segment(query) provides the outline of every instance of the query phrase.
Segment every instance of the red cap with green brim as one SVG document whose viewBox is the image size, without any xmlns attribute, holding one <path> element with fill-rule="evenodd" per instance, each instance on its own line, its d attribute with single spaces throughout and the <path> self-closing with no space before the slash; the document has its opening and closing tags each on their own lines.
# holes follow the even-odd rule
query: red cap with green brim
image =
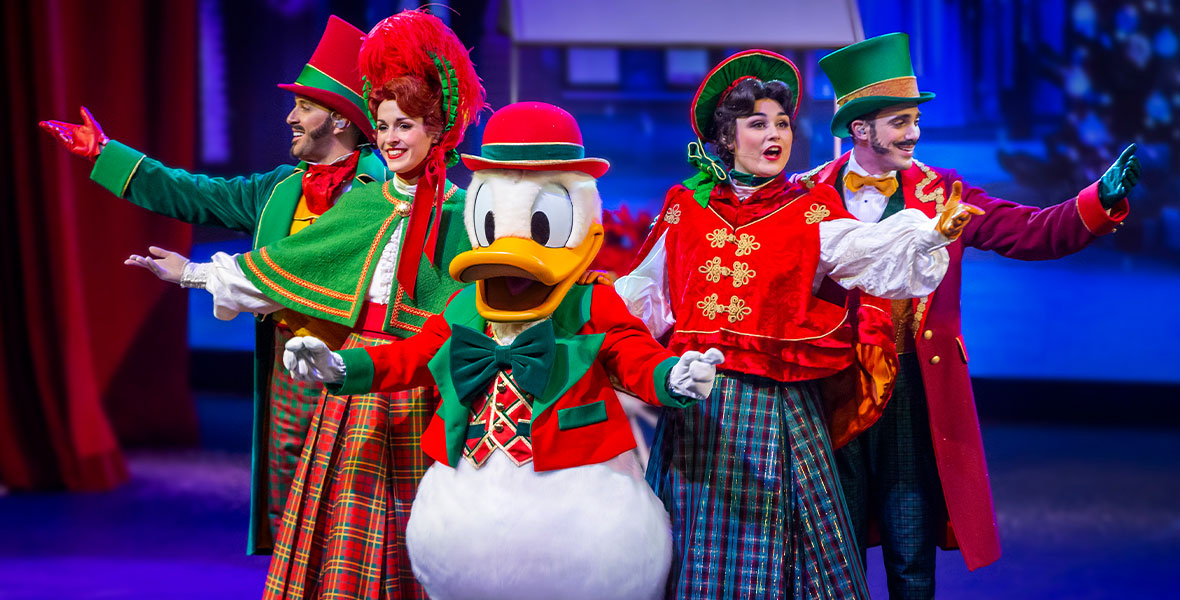
<svg viewBox="0 0 1180 600">
<path fill-rule="evenodd" d="M 586 158 L 581 132 L 577 122 L 570 113 L 554 105 L 538 102 L 521 102 L 505 106 L 490 117 L 484 130 L 480 156 L 462 154 L 463 163 L 472 171 L 488 169 L 512 169 L 538 171 L 579 171 L 597 179 L 606 173 L 610 163 L 602 158 Z"/>
<path fill-rule="evenodd" d="M 371 143 L 375 141 L 374 130 L 368 118 L 363 95 L 363 84 L 358 62 L 358 55 L 365 36 L 364 32 L 334 15 L 329 17 L 327 26 L 313 55 L 294 83 L 277 85 L 278 87 L 308 99 L 342 115 L 361 130 Z"/>
<path fill-rule="evenodd" d="M 819 65 L 827 75 L 832 84 L 838 108 L 831 121 L 831 133 L 838 137 L 849 137 L 848 124 L 854 120 L 888 106 L 910 103 L 919 104 L 934 99 L 935 93 L 919 92 L 912 66 L 908 34 L 893 33 L 858 42 L 836 51 L 819 60 Z"/>
</svg>

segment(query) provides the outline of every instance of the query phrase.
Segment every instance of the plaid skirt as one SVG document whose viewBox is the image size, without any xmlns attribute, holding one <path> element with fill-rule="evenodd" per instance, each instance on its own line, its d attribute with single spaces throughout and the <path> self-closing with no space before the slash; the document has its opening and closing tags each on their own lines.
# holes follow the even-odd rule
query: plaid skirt
<svg viewBox="0 0 1180 600">
<path fill-rule="evenodd" d="M 413 576 L 405 545 L 405 530 L 416 488 L 430 461 L 420 448 L 420 437 L 439 400 L 435 388 L 418 388 L 407 392 L 342 396 L 325 394 L 313 419 L 278 534 L 264 592 L 264 599 L 423 599 L 427 597 Z M 390 340 L 351 333 L 344 348 L 381 345 Z"/>
<path fill-rule="evenodd" d="M 726 372 L 718 376 L 712 396 L 687 409 L 662 411 L 646 476 L 670 513 L 673 535 L 673 557 L 666 597 L 679 599 L 826 598 L 868 598 L 868 592 L 833 459 L 815 382 L 783 383 L 751 375 Z"/>
</svg>

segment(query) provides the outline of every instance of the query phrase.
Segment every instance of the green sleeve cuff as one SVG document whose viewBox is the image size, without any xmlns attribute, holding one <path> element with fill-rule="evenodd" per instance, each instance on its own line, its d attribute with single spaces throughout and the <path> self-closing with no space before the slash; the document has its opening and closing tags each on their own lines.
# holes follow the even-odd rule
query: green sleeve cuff
<svg viewBox="0 0 1180 600">
<path fill-rule="evenodd" d="M 679 362 L 679 357 L 668 358 L 657 365 L 653 372 L 654 384 L 656 395 L 661 405 L 676 408 L 684 408 L 698 402 L 693 398 L 673 393 L 669 390 L 670 370 Z"/>
<path fill-rule="evenodd" d="M 374 377 L 374 364 L 366 349 L 362 347 L 343 350 L 338 352 L 345 364 L 345 378 L 340 382 L 333 384 L 325 384 L 328 392 L 337 395 L 365 394 L 372 390 Z"/>
<path fill-rule="evenodd" d="M 92 180 L 119 197 L 124 197 L 131 178 L 146 155 L 114 140 L 109 140 L 96 160 L 90 176 Z"/>
</svg>

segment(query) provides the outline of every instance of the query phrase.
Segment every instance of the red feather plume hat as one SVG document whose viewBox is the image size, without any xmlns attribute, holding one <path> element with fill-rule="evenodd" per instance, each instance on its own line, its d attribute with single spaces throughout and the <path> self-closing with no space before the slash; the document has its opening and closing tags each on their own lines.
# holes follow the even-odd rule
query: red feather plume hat
<svg viewBox="0 0 1180 600">
<path fill-rule="evenodd" d="M 425 160 L 425 169 L 417 187 L 397 271 L 398 283 L 413 297 L 419 263 L 423 252 L 431 264 L 435 263 L 439 218 L 429 227 L 431 206 L 440 216 L 444 199 L 445 168 L 459 161 L 455 149 L 462 140 L 466 128 L 477 121 L 479 112 L 486 106 L 484 90 L 467 50 L 453 32 L 438 18 L 422 10 L 406 10 L 383 20 L 373 27 L 360 49 L 359 66 L 365 81 L 365 97 L 367 102 L 371 90 L 395 78 L 408 77 L 417 79 L 433 88 L 441 88 L 442 96 L 441 110 L 444 126 L 437 144 L 432 147 Z"/>
</svg>

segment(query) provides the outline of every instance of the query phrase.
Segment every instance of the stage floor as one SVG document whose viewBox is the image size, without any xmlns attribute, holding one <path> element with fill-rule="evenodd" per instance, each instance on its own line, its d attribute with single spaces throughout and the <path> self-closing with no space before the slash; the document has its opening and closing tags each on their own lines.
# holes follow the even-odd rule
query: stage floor
<svg viewBox="0 0 1180 600">
<path fill-rule="evenodd" d="M 1180 556 L 1180 430 L 993 425 L 983 428 L 1005 553 L 998 564 L 970 573 L 956 552 L 938 554 L 938 596 L 943 598 L 1023 600 L 1037 598 L 1113 599 L 1174 597 L 1176 583 L 1170 573 Z M 248 428 L 206 439 L 205 449 L 188 451 L 137 450 L 130 453 L 132 482 L 116 491 L 98 494 L 10 494 L 0 497 L 0 599 L 121 599 L 258 598 L 265 578 L 267 558 L 244 556 L 248 490 Z M 886 598 L 879 551 L 870 552 L 869 580 L 874 597 Z M 206 418 L 210 411 L 225 414 L 214 400 L 201 402 Z"/>
</svg>

